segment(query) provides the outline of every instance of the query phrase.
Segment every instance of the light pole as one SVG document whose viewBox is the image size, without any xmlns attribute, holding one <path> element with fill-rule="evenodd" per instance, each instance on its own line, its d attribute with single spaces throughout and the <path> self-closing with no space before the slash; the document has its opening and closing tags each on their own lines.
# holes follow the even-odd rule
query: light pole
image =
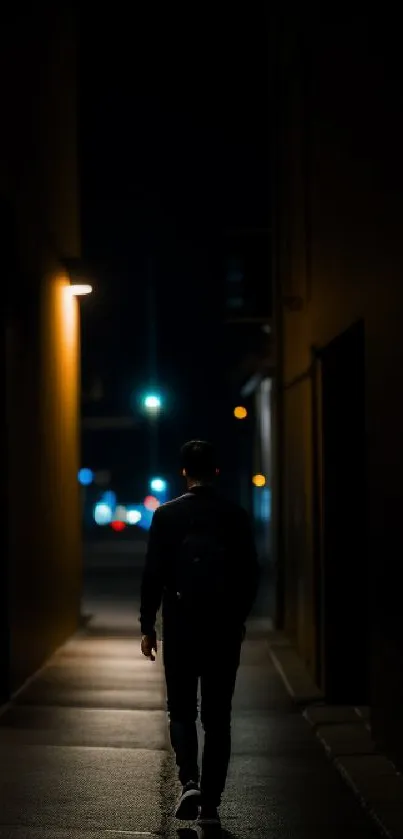
<svg viewBox="0 0 403 839">
<path fill-rule="evenodd" d="M 157 373 L 157 323 L 156 300 L 156 291 L 154 277 L 154 268 L 151 254 L 148 261 L 148 323 L 149 345 L 149 378 L 151 385 L 156 381 Z M 144 403 L 149 419 L 149 462 L 150 474 L 154 474 L 158 467 L 158 420 L 162 405 L 161 397 L 156 393 L 150 391 L 145 398 Z"/>
<path fill-rule="evenodd" d="M 154 474 L 156 472 L 158 464 L 158 421 L 162 406 L 162 401 L 160 396 L 156 393 L 148 393 L 143 400 L 143 405 L 148 417 L 149 437 L 149 460 L 150 474 Z"/>
</svg>

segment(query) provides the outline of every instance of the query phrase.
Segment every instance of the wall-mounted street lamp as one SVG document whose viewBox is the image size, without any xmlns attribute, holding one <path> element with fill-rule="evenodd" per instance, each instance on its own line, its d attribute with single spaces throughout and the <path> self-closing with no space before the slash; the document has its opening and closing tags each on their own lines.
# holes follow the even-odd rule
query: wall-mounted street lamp
<svg viewBox="0 0 403 839">
<path fill-rule="evenodd" d="M 71 282 L 71 292 L 73 296 L 83 296 L 87 295 L 91 293 L 93 289 L 90 284 L 80 283 L 75 283 Z"/>
<path fill-rule="evenodd" d="M 63 257 L 62 262 L 70 281 L 71 295 L 78 297 L 89 295 L 93 290 L 93 286 L 89 281 L 90 278 L 88 270 L 80 258 L 69 258 Z"/>
</svg>

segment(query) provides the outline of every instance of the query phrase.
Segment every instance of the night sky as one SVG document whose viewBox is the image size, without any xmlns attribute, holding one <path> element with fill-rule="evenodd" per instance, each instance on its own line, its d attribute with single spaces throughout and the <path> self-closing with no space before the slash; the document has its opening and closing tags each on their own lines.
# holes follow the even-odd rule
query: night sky
<svg viewBox="0 0 403 839">
<path fill-rule="evenodd" d="M 188 436 L 208 436 L 220 445 L 228 426 L 228 396 L 223 327 L 226 262 L 225 229 L 267 226 L 269 199 L 268 161 L 269 149 L 268 33 L 265 11 L 254 15 L 186 15 L 166 6 L 165 13 L 150 6 L 140 12 L 128 6 L 120 15 L 110 5 L 93 16 L 81 12 L 80 121 L 80 149 L 83 255 L 94 271 L 96 292 L 83 306 L 83 388 L 87 392 L 96 376 L 101 378 L 110 412 L 129 413 L 131 391 L 138 392 L 149 380 L 149 344 L 146 288 L 151 269 L 156 287 L 157 381 L 170 395 L 165 423 L 165 447 L 175 448 Z"/>
</svg>

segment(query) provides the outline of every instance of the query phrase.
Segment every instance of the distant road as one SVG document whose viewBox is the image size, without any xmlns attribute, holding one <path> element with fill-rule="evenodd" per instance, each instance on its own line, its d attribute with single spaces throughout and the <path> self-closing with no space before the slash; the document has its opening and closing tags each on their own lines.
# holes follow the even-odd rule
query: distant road
<svg viewBox="0 0 403 839">
<path fill-rule="evenodd" d="M 84 543 L 84 568 L 90 570 L 109 568 L 139 568 L 143 566 L 146 547 L 146 540 L 126 541 L 117 541 L 115 542 L 108 541 L 102 542 L 88 542 Z"/>
<path fill-rule="evenodd" d="M 127 599 L 132 603 L 139 599 L 139 587 L 147 543 L 146 538 L 136 538 L 136 540 L 115 540 L 84 542 L 84 590 L 90 597 L 92 592 L 97 592 L 99 596 L 108 597 L 115 595 L 123 601 Z M 265 572 L 262 576 L 258 594 L 253 611 L 255 621 L 273 619 L 275 611 L 275 581 L 273 576 Z"/>
</svg>

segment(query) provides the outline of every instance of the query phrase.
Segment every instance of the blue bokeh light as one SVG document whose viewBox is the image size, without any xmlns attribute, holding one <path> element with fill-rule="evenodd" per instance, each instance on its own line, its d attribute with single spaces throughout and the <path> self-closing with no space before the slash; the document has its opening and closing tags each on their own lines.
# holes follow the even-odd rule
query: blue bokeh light
<svg viewBox="0 0 403 839">
<path fill-rule="evenodd" d="M 112 520 L 112 510 L 110 506 L 102 501 L 96 504 L 94 508 L 94 519 L 97 525 L 103 526 L 109 524 Z"/>
<path fill-rule="evenodd" d="M 78 479 L 79 483 L 83 486 L 89 486 L 93 481 L 94 475 L 91 469 L 87 468 L 81 468 L 78 473 Z"/>
<path fill-rule="evenodd" d="M 138 523 L 139 527 L 143 529 L 148 531 L 150 527 L 153 516 L 153 511 L 148 510 L 143 504 L 138 508 L 141 512 L 141 519 Z"/>
</svg>

